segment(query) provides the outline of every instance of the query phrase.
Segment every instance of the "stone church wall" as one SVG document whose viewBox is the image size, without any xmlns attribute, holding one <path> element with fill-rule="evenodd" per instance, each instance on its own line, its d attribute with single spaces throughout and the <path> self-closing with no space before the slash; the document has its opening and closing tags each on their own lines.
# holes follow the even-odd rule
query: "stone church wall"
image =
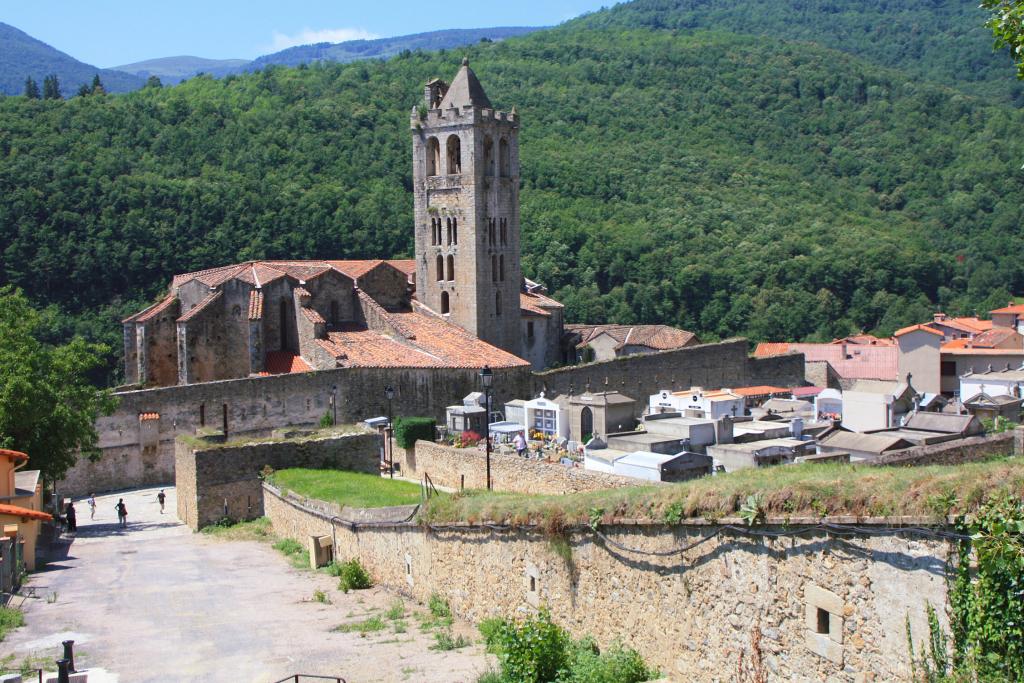
<svg viewBox="0 0 1024 683">
<path fill-rule="evenodd" d="M 537 532 L 456 525 L 436 530 L 413 524 L 371 527 L 334 526 L 337 559 L 359 558 L 376 583 L 425 603 L 435 592 L 448 601 L 454 613 L 475 623 L 492 616 L 519 618 L 546 604 L 555 620 L 577 636 L 592 635 L 602 647 L 620 640 L 674 680 L 710 682 L 735 681 L 739 660 L 761 656 L 769 681 L 826 682 L 911 681 L 905 621 L 909 617 L 915 643 L 927 639 L 926 604 L 935 607 L 944 623 L 947 591 L 944 571 L 951 549 L 944 541 L 865 534 L 842 538 L 819 532 L 757 540 L 727 532 L 686 551 L 651 556 L 692 544 L 716 529 L 698 519 L 678 526 L 638 523 L 601 526 L 603 534 L 628 550 L 602 541 L 586 528 L 566 535 L 570 553 L 558 552 L 548 536 Z M 310 536 L 332 536 L 330 516 L 264 487 L 264 507 L 278 533 L 306 543 Z M 759 646 L 752 645 L 755 628 L 760 632 Z M 769 531 L 785 531 L 779 519 Z M 909 520 L 875 520 L 878 525 Z"/>
</svg>

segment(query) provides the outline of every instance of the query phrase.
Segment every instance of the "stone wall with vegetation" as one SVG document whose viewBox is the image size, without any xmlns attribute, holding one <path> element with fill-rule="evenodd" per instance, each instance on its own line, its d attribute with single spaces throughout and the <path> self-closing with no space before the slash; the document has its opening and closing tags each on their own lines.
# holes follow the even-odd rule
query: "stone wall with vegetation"
<svg viewBox="0 0 1024 683">
<path fill-rule="evenodd" d="M 586 470 L 581 467 L 568 467 L 561 464 L 522 458 L 517 455 L 491 452 L 491 477 L 493 490 L 519 493 L 562 494 L 650 484 L 653 482 Z M 486 489 L 486 453 L 476 448 L 458 448 L 421 440 L 411 449 L 395 448 L 395 459 L 405 477 L 422 478 L 426 473 L 435 485 L 458 490 L 462 488 Z"/>
<path fill-rule="evenodd" d="M 235 520 L 250 519 L 264 515 L 260 472 L 267 466 L 276 469 L 299 467 L 319 469 L 336 469 L 377 474 L 379 466 L 379 437 L 376 433 L 360 432 L 348 434 L 319 434 L 312 437 L 236 443 L 212 444 L 184 437 L 179 438 L 176 449 L 175 482 L 178 493 L 178 515 L 183 522 L 195 530 L 226 517 Z"/>
<path fill-rule="evenodd" d="M 741 656 L 747 664 L 760 659 L 770 680 L 875 682 L 910 680 L 910 658 L 905 627 L 908 617 L 916 643 L 927 638 L 926 605 L 936 607 L 944 624 L 947 595 L 945 569 L 951 550 L 947 542 L 881 535 L 836 536 L 822 531 L 757 540 L 729 531 L 682 552 L 669 552 L 695 543 L 718 527 L 694 520 L 678 525 L 614 524 L 600 527 L 613 546 L 587 528 L 552 537 L 536 531 L 451 525 L 433 530 L 413 523 L 368 527 L 335 525 L 337 559 L 358 557 L 378 584 L 425 602 L 435 592 L 447 600 L 456 614 L 475 622 L 491 616 L 519 617 L 547 604 L 555 620 L 576 635 L 591 634 L 604 646 L 618 639 L 639 651 L 646 660 L 677 680 L 734 681 Z M 305 543 L 310 535 L 331 536 L 333 526 L 325 514 L 266 489 L 264 507 L 277 532 Z M 786 531 L 779 520 L 762 530 Z"/>
<path fill-rule="evenodd" d="M 1015 450 L 1015 431 L 1007 431 L 1002 433 L 971 437 L 954 441 L 918 447 L 892 453 L 863 464 L 874 466 L 906 466 L 947 465 L 986 460 L 994 456 L 1015 454 L 1022 454 L 1020 449 Z"/>
</svg>

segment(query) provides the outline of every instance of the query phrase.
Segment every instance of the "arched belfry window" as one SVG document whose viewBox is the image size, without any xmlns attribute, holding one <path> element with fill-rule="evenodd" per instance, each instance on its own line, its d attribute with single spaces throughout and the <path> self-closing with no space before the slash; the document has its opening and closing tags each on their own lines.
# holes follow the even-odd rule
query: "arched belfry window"
<svg viewBox="0 0 1024 683">
<path fill-rule="evenodd" d="M 431 245 L 436 246 L 437 244 L 437 236 L 436 219 L 431 218 Z"/>
<path fill-rule="evenodd" d="M 452 243 L 456 245 L 458 244 L 458 228 L 457 217 L 452 217 Z"/>
<path fill-rule="evenodd" d="M 491 258 L 492 274 L 492 282 L 498 282 L 498 265 L 497 256 L 492 254 Z"/>
<path fill-rule="evenodd" d="M 499 281 L 504 282 L 505 278 L 504 257 L 502 254 L 499 258 L 499 270 L 498 268 L 499 276 Z"/>
<path fill-rule="evenodd" d="M 484 144 L 484 176 L 495 176 L 495 171 L 494 146 L 492 138 L 489 136 L 485 136 L 483 146 Z"/>
<path fill-rule="evenodd" d="M 510 150 L 508 140 L 505 138 L 501 138 L 499 145 L 499 151 L 500 173 L 501 177 L 509 177 L 511 164 L 510 159 Z"/>
<path fill-rule="evenodd" d="M 447 255 L 447 280 L 451 281 L 455 281 L 455 274 L 454 255 Z"/>
<path fill-rule="evenodd" d="M 461 174 L 461 145 L 460 138 L 456 135 L 450 135 L 447 141 L 447 162 L 448 160 L 447 173 L 450 175 Z"/>
<path fill-rule="evenodd" d="M 499 316 L 501 315 L 501 292 L 496 290 L 495 295 L 495 314 Z"/>
<path fill-rule="evenodd" d="M 332 300 L 330 304 L 330 309 L 331 321 L 332 325 L 338 325 L 340 321 L 339 304 L 337 300 Z"/>
<path fill-rule="evenodd" d="M 447 217 L 446 222 L 446 244 L 451 246 L 452 242 L 452 219 Z"/>
<path fill-rule="evenodd" d="M 426 151 L 426 176 L 433 176 L 439 175 L 440 169 L 440 146 L 437 137 L 430 137 L 427 142 Z"/>
<path fill-rule="evenodd" d="M 444 280 L 444 261 L 442 256 L 438 255 L 436 258 L 436 280 L 440 281 Z"/>
<path fill-rule="evenodd" d="M 450 314 L 450 300 L 448 292 L 441 292 L 441 314 Z"/>
</svg>

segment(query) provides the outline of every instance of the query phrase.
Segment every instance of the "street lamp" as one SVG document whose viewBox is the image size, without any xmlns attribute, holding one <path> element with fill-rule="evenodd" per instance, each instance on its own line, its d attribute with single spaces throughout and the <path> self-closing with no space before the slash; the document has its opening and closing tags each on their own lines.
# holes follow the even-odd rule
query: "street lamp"
<svg viewBox="0 0 1024 683">
<path fill-rule="evenodd" d="M 393 446 L 392 441 L 393 433 L 392 410 L 392 403 L 395 392 L 393 386 L 389 385 L 384 388 L 385 396 L 388 402 L 388 444 L 389 468 L 390 478 L 393 478 L 394 473 L 393 458 Z"/>
<path fill-rule="evenodd" d="M 489 430 L 490 410 L 490 391 L 493 384 L 493 373 L 489 366 L 485 366 L 479 373 L 482 386 L 484 390 L 485 398 L 485 434 L 486 456 L 486 486 L 489 491 L 492 488 L 490 459 L 491 455 L 491 446 Z"/>
<path fill-rule="evenodd" d="M 337 394 L 337 385 L 333 385 L 331 391 L 331 402 L 333 413 L 333 417 L 332 426 L 337 426 L 337 404 L 336 400 Z"/>
</svg>

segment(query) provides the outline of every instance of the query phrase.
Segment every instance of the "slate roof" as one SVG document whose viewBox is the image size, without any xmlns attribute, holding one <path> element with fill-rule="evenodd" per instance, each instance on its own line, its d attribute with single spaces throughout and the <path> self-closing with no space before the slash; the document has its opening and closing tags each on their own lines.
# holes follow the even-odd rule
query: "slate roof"
<svg viewBox="0 0 1024 683">
<path fill-rule="evenodd" d="M 694 333 L 665 325 L 618 325 L 614 324 L 594 325 L 571 324 L 565 326 L 566 330 L 580 334 L 581 340 L 576 346 L 581 349 L 602 334 L 609 334 L 617 343 L 616 348 L 622 348 L 626 346 L 645 346 L 657 350 L 668 350 L 682 347 L 695 339 Z"/>
<path fill-rule="evenodd" d="M 468 59 L 464 59 L 460 68 L 440 103 L 439 108 L 443 110 L 453 107 L 460 108 L 470 105 L 480 108 L 493 108 L 491 103 L 477 77 L 469 66 Z"/>
</svg>

